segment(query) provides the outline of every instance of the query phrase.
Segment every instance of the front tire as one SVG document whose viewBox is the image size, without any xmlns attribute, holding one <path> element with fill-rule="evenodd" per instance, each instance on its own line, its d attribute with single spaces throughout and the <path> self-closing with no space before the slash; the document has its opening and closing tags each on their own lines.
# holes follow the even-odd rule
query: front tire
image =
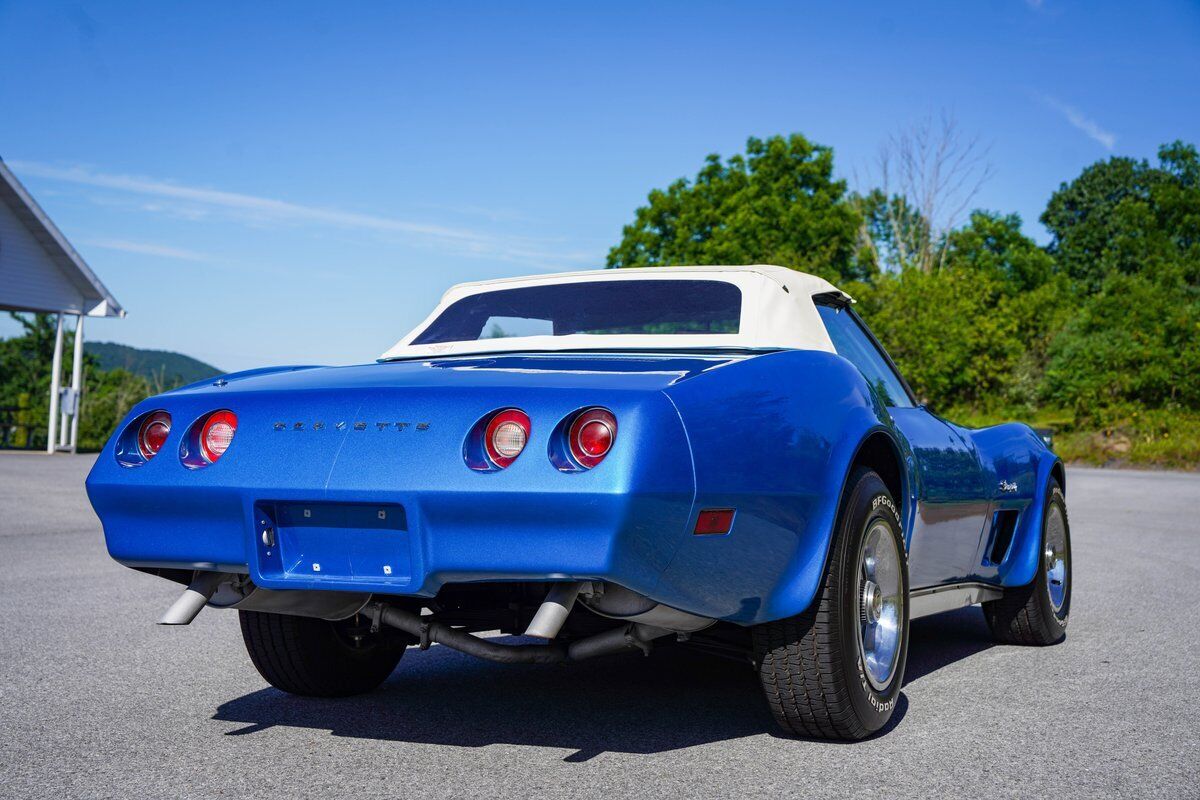
<svg viewBox="0 0 1200 800">
<path fill-rule="evenodd" d="M 1003 597 L 982 604 L 984 614 L 994 639 L 1001 643 L 1040 646 L 1055 644 L 1065 639 L 1071 600 L 1071 551 L 1065 499 L 1057 480 L 1051 479 L 1044 508 L 1038 567 L 1034 581 L 1025 586 L 1005 590 Z"/>
<path fill-rule="evenodd" d="M 859 469 L 852 474 L 822 582 L 810 608 L 795 617 L 759 625 L 753 629 L 755 659 L 763 689 L 775 721 L 788 734 L 827 739 L 859 740 L 881 729 L 892 716 L 902 685 L 908 646 L 908 577 L 905 547 L 897 508 L 881 478 L 874 471 Z"/>
<path fill-rule="evenodd" d="M 274 687 L 292 694 L 316 697 L 339 697 L 365 693 L 379 686 L 393 672 L 409 641 L 404 634 L 387 629 L 371 634 L 367 623 L 362 617 L 336 622 L 312 618 L 242 610 L 239 614 L 244 643 L 254 665 L 263 678 Z"/>
</svg>

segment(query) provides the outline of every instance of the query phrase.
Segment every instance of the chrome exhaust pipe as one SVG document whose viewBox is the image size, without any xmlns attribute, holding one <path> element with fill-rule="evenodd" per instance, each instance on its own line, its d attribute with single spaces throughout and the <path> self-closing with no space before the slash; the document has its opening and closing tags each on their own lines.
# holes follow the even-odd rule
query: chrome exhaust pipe
<svg viewBox="0 0 1200 800">
<path fill-rule="evenodd" d="M 216 591 L 220 583 L 235 577 L 225 573 L 206 571 L 197 571 L 194 575 L 192 582 L 167 610 L 157 623 L 161 625 L 188 625 L 196 617 Z"/>
<path fill-rule="evenodd" d="M 578 595 L 583 586 L 581 581 L 571 583 L 559 583 L 552 585 L 544 600 L 525 631 L 525 636 L 547 639 L 553 639 L 557 636 L 570 613 Z"/>
</svg>

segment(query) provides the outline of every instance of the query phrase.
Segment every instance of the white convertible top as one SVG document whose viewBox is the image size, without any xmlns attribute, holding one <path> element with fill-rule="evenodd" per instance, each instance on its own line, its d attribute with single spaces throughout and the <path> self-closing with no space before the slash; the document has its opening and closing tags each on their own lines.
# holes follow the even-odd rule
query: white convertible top
<svg viewBox="0 0 1200 800">
<path fill-rule="evenodd" d="M 422 323 L 381 356 L 381 360 L 471 354 L 528 351 L 605 350 L 680 350 L 721 348 L 744 349 L 801 349 L 835 351 L 813 302 L 814 295 L 836 294 L 853 303 L 851 297 L 820 277 L 777 266 L 753 265 L 749 266 L 691 266 L 595 270 L 464 283 L 453 286 L 443 296 L 437 308 Z M 737 334 L 584 334 L 519 336 L 415 345 L 411 343 L 451 305 L 469 296 L 500 290 L 558 284 L 609 281 L 627 281 L 631 292 L 637 292 L 638 280 L 695 280 L 700 279 L 732 283 L 742 291 L 741 316 Z"/>
</svg>

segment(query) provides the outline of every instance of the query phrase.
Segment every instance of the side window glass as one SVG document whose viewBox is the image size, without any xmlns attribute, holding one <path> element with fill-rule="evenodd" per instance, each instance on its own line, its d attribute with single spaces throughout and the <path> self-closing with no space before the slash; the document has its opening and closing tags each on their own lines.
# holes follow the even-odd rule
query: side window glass
<svg viewBox="0 0 1200 800">
<path fill-rule="evenodd" d="M 817 308 L 836 351 L 856 366 L 868 381 L 880 394 L 886 405 L 894 407 L 909 407 L 913 405 L 898 375 L 893 371 L 886 358 L 850 313 L 835 306 L 819 304 Z"/>
</svg>

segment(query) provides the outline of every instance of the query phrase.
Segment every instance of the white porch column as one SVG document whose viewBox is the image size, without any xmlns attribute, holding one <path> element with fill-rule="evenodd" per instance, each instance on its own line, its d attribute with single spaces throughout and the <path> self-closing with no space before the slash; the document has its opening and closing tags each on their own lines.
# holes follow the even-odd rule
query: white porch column
<svg viewBox="0 0 1200 800">
<path fill-rule="evenodd" d="M 79 421 L 82 408 L 82 393 L 83 389 L 82 378 L 84 331 L 84 316 L 81 312 L 77 317 L 73 353 L 71 390 L 75 393 L 74 409 L 71 419 L 69 446 L 72 453 L 76 452 L 77 448 Z"/>
<path fill-rule="evenodd" d="M 51 454 L 55 452 L 58 435 L 59 409 L 59 395 L 61 387 L 61 366 L 64 335 L 63 324 L 63 315 L 61 311 L 57 316 L 57 329 L 52 361 L 52 378 L 51 382 L 47 445 L 47 453 Z"/>
</svg>

